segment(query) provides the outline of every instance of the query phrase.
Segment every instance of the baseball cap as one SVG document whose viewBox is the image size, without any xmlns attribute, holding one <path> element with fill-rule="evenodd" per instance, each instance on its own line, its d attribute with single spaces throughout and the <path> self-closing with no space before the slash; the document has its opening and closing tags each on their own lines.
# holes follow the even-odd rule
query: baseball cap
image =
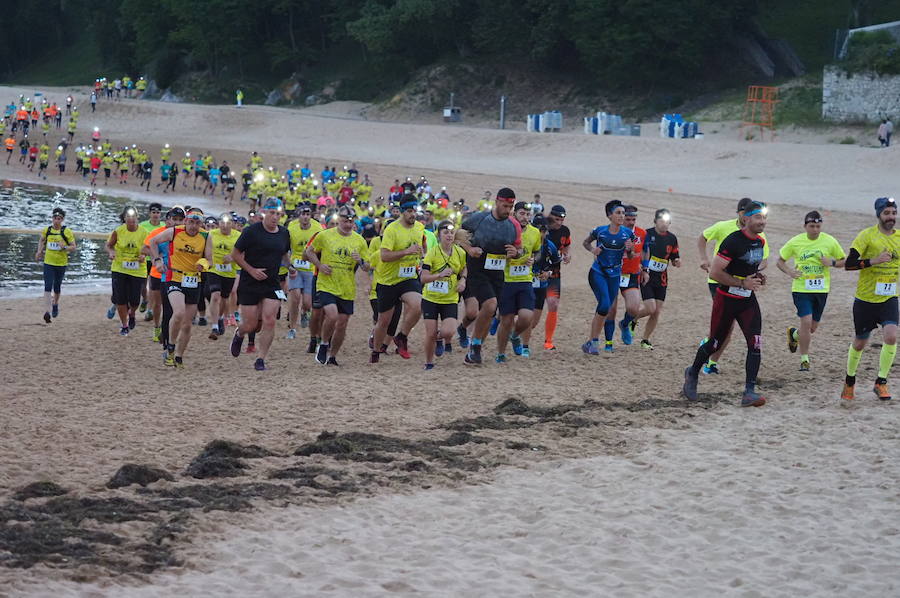
<svg viewBox="0 0 900 598">
<path fill-rule="evenodd" d="M 566 217 L 566 210 L 564 206 L 557 204 L 551 208 L 550 214 L 557 217 L 564 218 Z"/>
</svg>

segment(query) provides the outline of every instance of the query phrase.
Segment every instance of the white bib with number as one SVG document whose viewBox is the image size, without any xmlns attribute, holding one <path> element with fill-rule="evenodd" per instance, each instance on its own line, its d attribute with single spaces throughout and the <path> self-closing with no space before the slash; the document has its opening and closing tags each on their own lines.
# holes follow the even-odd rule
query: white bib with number
<svg viewBox="0 0 900 598">
<path fill-rule="evenodd" d="M 277 298 L 283 301 L 286 301 L 287 299 L 285 292 L 281 289 L 278 289 L 274 291 Z"/>
<path fill-rule="evenodd" d="M 449 281 L 445 280 L 437 280 L 429 283 L 427 288 L 431 292 L 439 294 L 449 294 Z"/>
<path fill-rule="evenodd" d="M 877 280 L 875 288 L 875 294 L 879 296 L 893 296 L 897 294 L 897 284 L 895 279 L 891 278 L 882 278 Z"/>
<path fill-rule="evenodd" d="M 621 274 L 620 277 L 619 287 L 622 288 L 626 288 L 629 286 L 631 279 L 631 275 L 629 274 Z"/>
<path fill-rule="evenodd" d="M 123 261 L 121 266 L 125 269 L 130 270 L 136 270 L 140 268 L 141 262 L 137 261 Z"/>
<path fill-rule="evenodd" d="M 182 277 L 181 286 L 183 288 L 197 288 L 199 284 L 199 276 L 193 276 L 185 275 Z"/>
<path fill-rule="evenodd" d="M 804 286 L 805 290 L 810 291 L 823 291 L 825 287 L 824 282 L 824 278 L 808 278 L 804 280 Z"/>
<path fill-rule="evenodd" d="M 302 270 L 310 270 L 310 264 L 308 261 L 298 258 L 292 259 L 292 265 L 295 269 Z"/>
<path fill-rule="evenodd" d="M 505 255 L 501 254 L 487 254 L 485 262 L 485 270 L 490 270 L 497 271 L 504 270 L 506 265 L 506 259 Z"/>
<path fill-rule="evenodd" d="M 728 288 L 728 293 L 734 295 L 742 297 L 748 297 L 752 294 L 752 290 L 739 287 L 732 286 Z"/>
<path fill-rule="evenodd" d="M 535 288 L 539 289 L 541 286 L 541 281 L 539 278 L 535 277 L 532 282 L 532 287 Z"/>
<path fill-rule="evenodd" d="M 55 251 L 58 251 L 62 249 L 62 244 L 59 242 L 54 241 L 52 242 L 48 242 L 47 245 L 47 249 Z"/>
<path fill-rule="evenodd" d="M 530 272 L 530 267 L 524 264 L 522 265 L 516 265 L 510 266 L 510 276 L 515 277 L 527 276 Z"/>
<path fill-rule="evenodd" d="M 648 266 L 649 270 L 656 272 L 663 272 L 667 269 L 668 265 L 668 260 L 663 260 L 659 258 L 655 257 L 651 257 Z"/>
<path fill-rule="evenodd" d="M 416 275 L 416 266 L 403 266 L 399 268 L 399 278 L 414 278 Z"/>
<path fill-rule="evenodd" d="M 230 263 L 216 263 L 215 266 L 216 271 L 221 272 L 232 272 L 232 264 Z"/>
</svg>

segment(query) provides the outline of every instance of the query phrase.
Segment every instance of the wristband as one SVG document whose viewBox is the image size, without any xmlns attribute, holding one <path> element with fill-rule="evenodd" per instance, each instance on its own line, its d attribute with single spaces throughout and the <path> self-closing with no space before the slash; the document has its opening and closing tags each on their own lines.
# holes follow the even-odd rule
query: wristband
<svg viewBox="0 0 900 598">
<path fill-rule="evenodd" d="M 649 260 L 642 260 L 641 263 L 641 267 L 645 269 L 649 267 Z"/>
<path fill-rule="evenodd" d="M 836 265 L 836 260 L 834 259 L 832 259 L 832 267 L 835 267 Z"/>
</svg>

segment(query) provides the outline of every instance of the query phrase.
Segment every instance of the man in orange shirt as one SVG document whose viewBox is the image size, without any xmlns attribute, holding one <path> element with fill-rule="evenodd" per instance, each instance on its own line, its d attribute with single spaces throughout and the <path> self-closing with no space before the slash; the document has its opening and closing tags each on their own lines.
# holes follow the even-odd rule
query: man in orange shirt
<svg viewBox="0 0 900 598">
<path fill-rule="evenodd" d="M 4 143 L 7 153 L 7 157 L 6 164 L 9 164 L 10 159 L 13 153 L 15 146 L 15 139 L 12 133 L 5 139 Z"/>
</svg>

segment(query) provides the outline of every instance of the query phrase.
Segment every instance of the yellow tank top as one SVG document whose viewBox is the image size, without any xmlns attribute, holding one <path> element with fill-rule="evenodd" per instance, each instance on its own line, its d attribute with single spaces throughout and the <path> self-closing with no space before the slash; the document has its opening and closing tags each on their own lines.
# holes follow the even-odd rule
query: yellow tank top
<svg viewBox="0 0 900 598">
<path fill-rule="evenodd" d="M 225 263 L 223 260 L 226 256 L 230 255 L 240 234 L 232 228 L 230 235 L 226 236 L 218 229 L 210 230 L 208 241 L 212 243 L 212 272 L 222 277 L 231 278 L 235 278 L 236 274 L 236 263 L 232 262 Z"/>
<path fill-rule="evenodd" d="M 206 238 L 205 233 L 201 232 L 194 236 L 188 235 L 183 227 L 174 227 L 173 240 L 170 246 L 170 265 L 166 281 L 183 282 L 186 276 L 191 278 L 190 282 L 195 283 L 199 276 L 197 261 L 204 257 Z"/>
<path fill-rule="evenodd" d="M 116 254 L 111 266 L 111 271 L 142 278 L 147 276 L 146 259 L 140 254 L 148 231 L 140 226 L 134 231 L 129 231 L 127 225 L 123 224 L 115 229 L 116 243 L 114 247 Z"/>
</svg>

